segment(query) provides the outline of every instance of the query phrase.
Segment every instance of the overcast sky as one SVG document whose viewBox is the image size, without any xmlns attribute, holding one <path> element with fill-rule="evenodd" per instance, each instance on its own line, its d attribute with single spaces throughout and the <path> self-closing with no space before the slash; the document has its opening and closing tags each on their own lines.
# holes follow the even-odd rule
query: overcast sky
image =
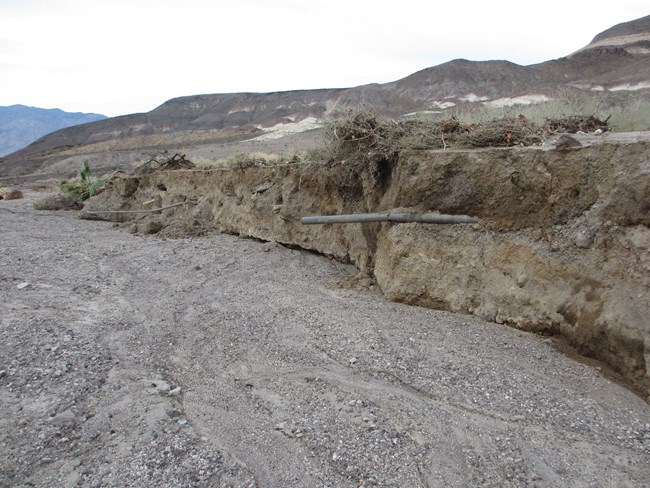
<svg viewBox="0 0 650 488">
<path fill-rule="evenodd" d="M 20 104 L 78 112 L 95 112 L 110 116 L 151 110 L 170 98 L 193 94 L 345 87 L 398 80 L 416 71 L 457 58 L 475 60 L 504 59 L 526 65 L 565 56 L 585 46 L 598 33 L 614 25 L 650 14 L 649 0 L 535 1 L 463 0 L 439 1 L 409 0 L 385 1 L 373 0 L 0 0 L 0 106 Z"/>
</svg>

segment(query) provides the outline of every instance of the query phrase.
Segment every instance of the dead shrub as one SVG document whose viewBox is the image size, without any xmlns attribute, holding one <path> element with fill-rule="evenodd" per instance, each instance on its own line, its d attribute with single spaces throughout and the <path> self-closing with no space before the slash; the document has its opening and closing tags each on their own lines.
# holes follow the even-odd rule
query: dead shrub
<svg viewBox="0 0 650 488">
<path fill-rule="evenodd" d="M 23 199 L 23 193 L 19 190 L 9 187 L 4 187 L 0 189 L 0 199 L 8 200 Z"/>
<path fill-rule="evenodd" d="M 364 168 L 382 161 L 393 161 L 401 151 L 468 147 L 472 148 L 487 147 L 503 147 L 519 145 L 526 146 L 541 143 L 548 132 L 547 128 L 536 125 L 524 116 L 504 118 L 481 124 L 463 124 L 454 116 L 440 120 L 432 118 L 416 118 L 397 121 L 365 111 L 363 112 L 349 112 L 331 121 L 326 126 L 324 145 L 311 155 L 330 164 L 354 164 Z"/>
<path fill-rule="evenodd" d="M 33 203 L 33 205 L 36 210 L 79 210 L 84 206 L 78 200 L 68 195 L 58 193 L 56 194 L 49 195 Z"/>
<path fill-rule="evenodd" d="M 609 123 L 610 115 L 605 120 L 601 120 L 592 115 L 573 115 L 573 116 L 558 118 L 546 119 L 545 126 L 552 132 L 576 133 L 581 132 L 589 133 L 600 129 L 603 132 L 609 130 Z"/>
<path fill-rule="evenodd" d="M 459 146 L 464 146 L 476 148 L 517 146 L 528 146 L 541 143 L 544 139 L 544 135 L 548 130 L 535 124 L 522 115 L 515 117 L 509 117 L 481 124 L 477 124 L 470 127 L 468 131 L 460 138 L 456 141 Z"/>
<path fill-rule="evenodd" d="M 170 157 L 167 151 L 165 151 L 159 155 L 151 155 L 150 159 L 135 168 L 132 174 L 139 175 L 143 175 L 152 173 L 158 171 L 167 171 L 176 170 L 195 169 L 196 167 L 193 162 L 186 158 L 185 154 L 181 154 L 177 153 Z"/>
</svg>

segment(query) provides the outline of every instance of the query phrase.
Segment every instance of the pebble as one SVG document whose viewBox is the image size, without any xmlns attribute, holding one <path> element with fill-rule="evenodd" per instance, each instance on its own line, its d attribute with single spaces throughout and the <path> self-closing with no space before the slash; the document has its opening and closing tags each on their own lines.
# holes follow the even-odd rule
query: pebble
<svg viewBox="0 0 650 488">
<path fill-rule="evenodd" d="M 164 393 L 169 392 L 171 389 L 171 385 L 170 385 L 166 382 L 162 380 L 154 380 L 156 381 L 152 381 L 152 386 L 156 388 L 159 392 Z"/>
<path fill-rule="evenodd" d="M 521 272 L 517 273 L 516 280 L 518 287 L 522 287 L 529 281 L 530 277 L 528 273 L 524 271 L 519 271 Z"/>
<path fill-rule="evenodd" d="M 567 134 L 562 134 L 558 139 L 555 148 L 560 150 L 569 148 L 574 147 L 579 147 L 583 145 L 576 139 L 572 137 Z"/>
<path fill-rule="evenodd" d="M 168 391 L 168 396 L 172 397 L 180 395 L 181 391 L 181 387 L 177 387 Z"/>
<path fill-rule="evenodd" d="M 17 290 L 18 288 L 20 290 L 25 289 L 30 286 L 30 283 L 26 282 L 23 282 L 17 285 Z"/>
<path fill-rule="evenodd" d="M 576 236 L 575 241 L 575 245 L 580 248 L 585 248 L 585 249 L 590 247 L 592 241 L 590 236 L 584 232 L 579 232 Z"/>
<path fill-rule="evenodd" d="M 349 359 L 349 363 L 352 365 L 356 364 L 358 360 L 356 357 L 353 357 Z"/>
<path fill-rule="evenodd" d="M 60 413 L 55 416 L 50 420 L 53 424 L 57 425 L 61 425 L 72 424 L 75 419 L 75 415 L 72 411 L 68 409 Z"/>
<path fill-rule="evenodd" d="M 182 412 L 177 409 L 170 409 L 166 411 L 167 415 L 172 418 L 180 417 L 182 414 Z"/>
</svg>

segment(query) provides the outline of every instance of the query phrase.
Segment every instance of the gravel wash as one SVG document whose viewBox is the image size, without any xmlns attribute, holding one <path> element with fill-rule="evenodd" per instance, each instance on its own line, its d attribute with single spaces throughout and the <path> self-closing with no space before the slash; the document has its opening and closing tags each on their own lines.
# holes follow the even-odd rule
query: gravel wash
<svg viewBox="0 0 650 488">
<path fill-rule="evenodd" d="M 650 405 L 630 391 L 606 378 L 598 368 L 578 362 L 557 351 L 551 340 L 479 319 L 388 302 L 376 290 L 339 287 L 357 272 L 351 267 L 312 253 L 228 235 L 173 239 L 131 235 L 104 222 L 78 220 L 75 212 L 34 211 L 32 203 L 43 195 L 25 190 L 26 198 L 0 203 L 0 486 L 13 487 L 477 487 L 638 487 L 650 485 Z"/>
</svg>

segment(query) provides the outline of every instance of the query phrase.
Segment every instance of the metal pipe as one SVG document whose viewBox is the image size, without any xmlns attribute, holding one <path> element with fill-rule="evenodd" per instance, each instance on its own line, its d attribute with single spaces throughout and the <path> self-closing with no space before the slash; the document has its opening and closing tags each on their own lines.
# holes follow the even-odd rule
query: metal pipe
<svg viewBox="0 0 650 488">
<path fill-rule="evenodd" d="M 306 225 L 321 224 L 344 223 L 382 222 L 387 222 L 389 213 L 371 213 L 369 214 L 358 214 L 340 215 L 318 216 L 313 216 L 303 217 L 301 220 L 301 224 Z"/>
<path fill-rule="evenodd" d="M 471 223 L 478 223 L 479 219 L 478 218 L 465 215 L 460 215 L 438 214 L 434 213 L 416 214 L 390 213 L 388 220 L 394 222 L 412 222 L 436 224 L 448 224 Z"/>
<path fill-rule="evenodd" d="M 304 225 L 346 223 L 383 222 L 412 222 L 438 224 L 479 223 L 479 218 L 463 215 L 451 215 L 431 213 L 419 214 L 395 213 L 389 212 L 385 213 L 354 214 L 342 215 L 316 216 L 303 217 L 300 223 Z"/>
</svg>

